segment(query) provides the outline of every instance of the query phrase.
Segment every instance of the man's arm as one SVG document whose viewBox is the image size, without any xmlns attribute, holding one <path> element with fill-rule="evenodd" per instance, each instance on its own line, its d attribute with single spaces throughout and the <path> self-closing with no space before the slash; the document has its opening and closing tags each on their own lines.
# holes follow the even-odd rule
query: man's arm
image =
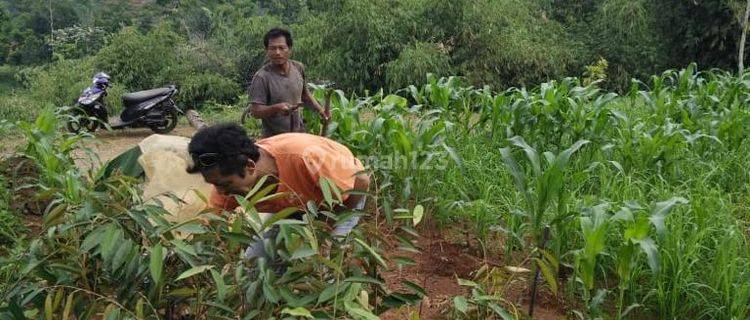
<svg viewBox="0 0 750 320">
<path fill-rule="evenodd" d="M 332 235 L 337 238 L 345 238 L 358 223 L 361 217 L 357 216 L 354 216 L 345 221 L 339 223 L 333 231 Z M 359 194 L 349 194 L 347 199 L 343 202 L 347 209 L 360 211 L 364 210 L 365 199 L 365 195 Z M 360 192 L 367 192 L 369 188 L 370 178 L 368 174 L 362 173 L 356 176 L 353 190 Z"/>
<path fill-rule="evenodd" d="M 354 191 L 365 193 L 369 190 L 370 182 L 370 176 L 366 173 L 361 173 L 356 175 L 353 190 Z M 356 209 L 361 210 L 364 208 L 358 208 L 359 204 L 364 202 L 365 195 L 361 194 L 357 194 L 351 193 L 344 202 L 344 204 L 348 209 L 352 210 Z"/>
<path fill-rule="evenodd" d="M 299 70 L 302 76 L 303 80 L 303 90 L 301 100 L 304 106 L 319 114 L 323 118 L 327 120 L 330 118 L 330 112 L 326 113 L 325 111 L 312 95 L 309 90 L 307 86 L 307 77 L 305 71 L 305 66 L 300 63 L 294 64 Z"/>
<path fill-rule="evenodd" d="M 277 114 L 284 113 L 284 114 L 294 109 L 289 104 L 285 102 L 281 102 L 273 105 L 266 105 L 258 103 L 252 103 L 250 108 L 250 114 L 255 118 L 261 119 L 277 115 Z"/>
<path fill-rule="evenodd" d="M 308 89 L 306 84 L 303 89 L 302 98 L 302 103 L 308 108 L 316 112 L 324 118 L 327 119 L 330 117 L 330 114 L 326 114 L 325 110 L 321 106 L 312 95 Z"/>
</svg>

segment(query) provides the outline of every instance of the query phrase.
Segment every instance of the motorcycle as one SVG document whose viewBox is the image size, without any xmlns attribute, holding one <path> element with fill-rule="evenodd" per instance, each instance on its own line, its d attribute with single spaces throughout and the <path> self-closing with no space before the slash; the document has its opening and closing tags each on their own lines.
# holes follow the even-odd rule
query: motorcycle
<svg viewBox="0 0 750 320">
<path fill-rule="evenodd" d="M 162 134 L 172 131 L 178 123 L 178 113 L 183 113 L 175 104 L 172 98 L 178 91 L 176 86 L 170 85 L 166 87 L 123 94 L 122 99 L 124 109 L 119 116 L 110 117 L 105 106 L 105 98 L 107 94 L 107 90 L 110 85 L 109 76 L 105 73 L 100 72 L 93 77 L 92 86 L 85 89 L 76 101 L 73 109 L 73 114 L 67 124 L 67 129 L 75 134 L 84 130 L 94 132 L 99 128 L 108 126 L 113 129 L 148 127 L 154 132 Z"/>
</svg>

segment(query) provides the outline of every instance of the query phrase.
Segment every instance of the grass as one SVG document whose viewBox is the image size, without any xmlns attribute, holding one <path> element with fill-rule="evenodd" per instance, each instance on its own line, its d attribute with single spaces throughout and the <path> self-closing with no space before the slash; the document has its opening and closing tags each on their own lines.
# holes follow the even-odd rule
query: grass
<svg viewBox="0 0 750 320">
<path fill-rule="evenodd" d="M 605 93 L 576 86 L 574 82 L 558 81 L 529 92 L 511 90 L 494 97 L 475 91 L 476 98 L 446 81 L 429 83 L 418 95 L 422 104 L 441 109 L 456 123 L 448 139 L 462 160 L 462 166 L 450 164 L 447 169 L 431 176 L 437 187 L 431 189 L 431 199 L 436 203 L 434 215 L 446 227 L 457 221 L 467 221 L 475 228 L 465 233 L 482 241 L 490 240 L 492 233 L 498 232 L 504 238 L 504 257 L 527 257 L 509 253 L 530 251 L 529 236 L 536 234 L 525 221 L 528 214 L 521 192 L 515 190 L 509 169 L 503 164 L 499 149 L 511 143 L 499 135 L 512 130 L 508 138 L 521 133 L 534 148 L 557 152 L 579 138 L 592 140 L 573 159 L 564 180 L 563 202 L 555 201 L 555 209 L 542 213 L 544 223 L 552 227 L 549 247 L 560 264 L 576 268 L 576 275 L 567 279 L 544 278 L 546 287 L 556 287 L 556 282 L 567 281 L 565 297 L 585 302 L 577 311 L 585 317 L 595 317 L 606 313 L 615 318 L 657 317 L 662 318 L 741 319 L 748 315 L 748 266 L 750 255 L 747 251 L 749 229 L 747 221 L 748 175 L 746 168 L 750 163 L 746 138 L 750 128 L 747 106 L 738 106 L 736 95 L 747 96 L 741 80 L 721 73 L 698 73 L 692 68 L 666 72 L 649 85 L 653 90 L 638 91 L 598 104 Z M 606 238 L 590 241 L 580 228 L 594 217 L 590 207 L 600 204 L 609 208 L 598 218 L 612 221 L 602 227 Z M 502 102 L 503 109 L 484 108 L 470 117 L 464 116 L 462 99 Z M 591 266 L 586 277 L 581 266 L 576 266 L 576 257 L 596 242 L 599 247 L 586 259 Z M 653 212 L 664 200 L 682 197 L 689 203 L 675 206 L 668 212 L 659 214 Z M 619 219 L 620 208 L 638 204 L 632 221 Z M 522 165 L 526 176 L 532 175 L 532 166 Z M 634 228 L 640 228 L 646 233 L 634 238 Z M 618 264 L 629 267 L 618 274 Z M 637 250 L 628 257 L 623 250 Z M 557 220 L 554 211 L 565 217 Z M 587 278 L 588 286 L 579 284 Z M 585 124 L 577 129 L 575 122 Z"/>
</svg>

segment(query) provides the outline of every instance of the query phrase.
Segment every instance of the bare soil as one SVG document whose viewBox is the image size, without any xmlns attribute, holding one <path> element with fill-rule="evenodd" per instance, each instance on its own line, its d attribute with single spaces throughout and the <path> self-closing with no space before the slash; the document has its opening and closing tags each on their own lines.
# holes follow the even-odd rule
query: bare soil
<svg viewBox="0 0 750 320">
<path fill-rule="evenodd" d="M 488 252 L 487 256 L 482 257 L 473 249 L 468 246 L 462 235 L 456 235 L 452 233 L 459 231 L 448 228 L 439 229 L 435 226 L 427 225 L 420 230 L 421 237 L 414 243 L 421 250 L 419 254 L 406 254 L 398 248 L 395 240 L 386 248 L 384 256 L 391 258 L 395 256 L 406 256 L 416 261 L 415 265 L 407 266 L 400 270 L 393 263 L 381 275 L 390 289 L 399 292 L 410 293 L 403 285 L 401 280 L 408 280 L 423 287 L 428 294 L 418 306 L 390 310 L 381 315 L 382 320 L 412 319 L 413 314 L 419 314 L 418 319 L 451 319 L 450 312 L 453 307 L 453 297 L 460 295 L 470 296 L 470 288 L 458 285 L 458 278 L 470 280 L 474 278 L 477 270 L 484 266 L 502 268 L 503 260 L 498 251 Z M 530 278 L 528 274 L 522 274 L 506 280 L 503 288 L 498 292 L 506 302 L 516 307 L 521 318 L 527 317 Z M 540 284 L 533 319 L 551 320 L 556 319 L 565 319 L 565 305 Z"/>
<path fill-rule="evenodd" d="M 150 129 L 144 128 L 128 129 L 112 131 L 101 131 L 96 133 L 97 141 L 87 143 L 86 146 L 90 148 L 98 154 L 99 158 L 103 162 L 113 159 L 122 153 L 138 145 L 140 141 L 154 133 Z M 179 125 L 167 135 L 172 135 L 190 137 L 195 133 L 195 129 L 189 126 Z"/>
<path fill-rule="evenodd" d="M 84 146 L 92 149 L 99 157 L 102 162 L 110 160 L 131 148 L 137 145 L 140 141 L 154 133 L 149 128 L 138 128 L 134 129 L 126 129 L 109 131 L 103 130 L 99 130 L 93 134 L 98 140 L 85 142 Z M 15 152 L 15 148 L 24 143 L 23 138 L 17 138 L 2 142 L 0 145 L 0 155 L 11 155 Z M 180 124 L 171 132 L 167 135 L 175 135 L 179 136 L 190 137 L 195 133 L 195 129 L 187 125 Z"/>
</svg>

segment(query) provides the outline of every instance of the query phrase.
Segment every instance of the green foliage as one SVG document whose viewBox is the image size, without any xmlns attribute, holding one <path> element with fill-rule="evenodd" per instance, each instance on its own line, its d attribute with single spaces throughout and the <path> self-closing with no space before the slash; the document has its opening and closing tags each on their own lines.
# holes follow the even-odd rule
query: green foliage
<svg viewBox="0 0 750 320">
<path fill-rule="evenodd" d="M 199 104 L 209 100 L 225 104 L 230 104 L 234 103 L 241 92 L 241 89 L 237 83 L 228 79 L 212 73 L 203 73 L 188 76 L 181 82 L 179 100 L 186 102 L 188 107 L 191 103 Z"/>
<path fill-rule="evenodd" d="M 12 34 L 13 38 L 8 46 L 8 53 L 6 59 L 7 62 L 14 65 L 32 65 L 47 61 L 51 56 L 51 51 L 46 47 L 43 39 L 34 36 L 29 30 L 25 32 Z"/>
<path fill-rule="evenodd" d="M 50 104 L 55 106 L 72 105 L 80 93 L 86 88 L 91 85 L 91 78 L 96 72 L 95 65 L 95 60 L 91 56 L 86 58 L 66 60 L 56 62 L 48 65 L 26 69 L 22 71 L 22 79 L 25 86 L 29 89 L 27 94 L 37 103 L 37 109 L 40 109 L 39 104 L 43 105 Z"/>
<path fill-rule="evenodd" d="M 331 208 L 340 206 L 340 192 L 329 183 L 320 182 L 326 202 L 321 209 L 310 203 L 310 211 L 300 220 L 287 219 L 298 209 L 288 208 L 263 221 L 254 205 L 274 196 L 275 185 L 261 188 L 263 180 L 245 197 L 236 197 L 244 209 L 242 214 L 216 215 L 209 211 L 187 221 L 172 222 L 159 203 L 145 202 L 140 196 L 138 181 L 113 168 L 126 162 L 116 162 L 83 171 L 75 164 L 73 154 L 82 151 L 75 146 L 84 136 L 67 134 L 60 130 L 64 120 L 47 109 L 32 123 L 21 122 L 18 126 L 28 143 L 19 149 L 39 173 L 31 182 L 40 188 L 50 202 L 44 214 L 43 234 L 12 253 L 15 261 L 2 267 L 0 318 L 16 317 L 20 314 L 45 314 L 44 318 L 67 318 L 88 319 L 102 314 L 111 319 L 158 319 L 186 314 L 207 318 L 236 316 L 268 318 L 281 314 L 326 318 L 362 317 L 372 319 L 387 309 L 418 302 L 425 291 L 416 284 L 406 281 L 412 293 L 393 293 L 378 274 L 378 269 L 387 267 L 377 237 L 358 229 L 344 238 L 333 238 L 324 216 L 333 224 L 363 214 L 359 212 L 334 212 Z M 270 230 L 271 235 L 262 242 L 268 256 L 249 261 L 240 258 L 245 247 Z M 419 223 L 421 213 L 415 209 L 414 214 L 401 214 L 396 218 L 403 222 L 405 233 L 399 236 L 409 242 L 416 234 L 410 226 Z"/>
<path fill-rule="evenodd" d="M 717 70 L 701 72 L 689 62 L 698 61 L 703 68 L 734 68 L 739 29 L 736 0 L 706 1 L 521 1 L 351 0 L 262 2 L 240 0 L 215 3 L 200 1 L 131 3 L 121 2 L 95 7 L 68 1 L 52 1 L 55 35 L 51 35 L 48 2 L 3 1 L 0 7 L 0 60 L 3 64 L 0 103 L 0 119 L 31 119 L 46 105 L 68 105 L 99 70 L 114 76 L 107 107 L 116 112 L 122 93 L 174 83 L 180 84 L 180 104 L 202 106 L 211 119 L 236 120 L 248 101 L 242 89 L 265 60 L 261 36 L 271 27 L 288 26 L 295 34 L 294 58 L 306 64 L 309 81 L 330 80 L 337 83 L 328 135 L 350 146 L 366 163 L 378 185 L 378 211 L 390 222 L 437 219 L 441 223 L 472 222 L 464 233 L 490 251 L 495 248 L 490 241 L 500 236 L 505 263 L 539 269 L 543 289 L 569 301 L 580 318 L 748 318 L 750 291 L 747 221 L 750 112 L 747 107 L 750 73 L 739 75 Z M 274 257 L 294 266 L 277 275 L 273 261 L 260 262 L 262 274 L 250 276 L 237 258 L 241 244 L 264 227 L 247 219 L 236 222 L 209 215 L 207 224 L 188 223 L 180 227 L 164 221 L 160 208 L 140 202 L 136 183 L 122 176 L 80 171 L 72 165 L 72 148 L 78 137 L 56 135 L 46 111 L 35 125 L 13 128 L 34 143 L 22 151 L 38 163 L 40 198 L 47 201 L 44 237 L 9 250 L 0 264 L 1 283 L 6 312 L 30 311 L 29 316 L 53 318 L 87 308 L 113 316 L 162 317 L 175 305 L 205 317 L 242 315 L 305 317 L 368 317 L 382 310 L 384 289 L 370 268 L 381 263 L 377 236 L 361 230 L 329 256 L 316 255 L 308 238 L 325 239 L 323 228 L 310 218 L 302 223 L 279 220 L 280 235 L 268 243 Z M 477 276 L 469 294 L 453 300 L 455 317 L 504 317 L 497 307 L 513 310 L 514 305 L 502 300 L 496 281 Z M 81 46 L 77 26 L 114 34 L 105 47 Z M 318 117 L 306 115 L 308 127 L 316 133 L 322 128 Z M 175 241 L 174 230 L 193 233 L 189 239 Z M 389 224 L 391 229 L 411 233 L 410 226 Z M 404 237 L 398 245 L 414 251 L 414 244 Z M 542 83 L 532 88 L 495 89 Z M 415 302 L 415 293 L 398 301 Z M 561 77 L 582 72 L 583 79 Z M 378 90 L 406 88 L 394 94 Z M 659 70 L 686 66 L 654 76 Z M 320 102 L 325 90 L 315 90 Z"/>
<path fill-rule="evenodd" d="M 462 73 L 466 74 L 472 83 L 496 85 L 502 87 L 513 85 L 527 85 L 562 76 L 568 72 L 568 68 L 575 65 L 576 50 L 581 45 L 566 35 L 562 25 L 547 18 L 545 12 L 533 1 L 503 0 L 501 1 L 478 1 L 465 5 L 463 13 L 464 25 L 460 32 L 454 59 L 461 61 L 459 68 Z"/>
<path fill-rule="evenodd" d="M 95 54 L 105 45 L 108 35 L 103 28 L 93 27 L 88 27 L 74 26 L 68 28 L 60 29 L 56 29 L 50 38 L 49 43 L 52 48 L 54 56 L 58 59 L 73 59 Z"/>
<path fill-rule="evenodd" d="M 18 70 L 18 68 L 8 65 L 2 65 L 0 68 L 0 94 L 4 95 L 10 92 L 20 86 L 16 78 L 16 74 Z"/>
<path fill-rule="evenodd" d="M 38 109 L 39 104 L 32 98 L 27 95 L 23 95 L 15 93 L 0 95 L 0 119 L 11 121 L 21 120 L 30 121 L 34 119 L 38 113 Z M 1 127 L 0 127 L 0 129 L 6 129 Z"/>
<path fill-rule="evenodd" d="M 618 318 L 646 317 L 655 314 L 683 317 L 697 312 L 706 318 L 745 317 L 749 310 L 736 305 L 748 302 L 748 288 L 742 284 L 750 273 L 733 268 L 750 264 L 750 255 L 736 253 L 748 240 L 735 231 L 743 228 L 745 215 L 739 214 L 745 206 L 748 191 L 741 163 L 747 164 L 748 109 L 740 102 L 747 98 L 747 75 L 736 76 L 722 71 L 698 72 L 693 64 L 685 69 L 667 71 L 647 83 L 633 82 L 629 93 L 621 97 L 598 89 L 596 80 L 583 87 L 576 78 L 549 82 L 531 89 L 510 89 L 500 92 L 461 86 L 456 78 L 431 79 L 422 87 L 411 86 L 404 91 L 425 108 L 442 110 L 441 117 L 454 123 L 446 142 L 454 146 L 462 167 L 449 162 L 445 171 L 429 172 L 426 179 L 433 187 L 429 193 L 438 208 L 434 216 L 447 224 L 464 220 L 474 221 L 478 232 L 466 231 L 467 238 L 478 238 L 484 249 L 489 239 L 482 230 L 499 233 L 508 264 L 531 260 L 546 284 L 541 289 L 583 301 L 579 314 L 583 318 L 611 315 Z M 565 148 L 582 138 L 591 142 L 568 160 L 566 174 L 554 179 L 538 179 L 546 164 L 566 153 Z M 501 138 L 514 136 L 522 132 L 528 143 L 513 137 L 509 142 L 519 147 L 517 152 L 488 152 L 508 145 Z M 731 268 L 717 269 L 711 264 L 716 260 L 732 264 Z M 544 251 L 539 249 L 546 227 L 550 227 Z M 541 155 L 529 146 L 551 150 Z M 526 165 L 515 162 L 526 153 Z M 467 296 L 457 304 L 469 307 Z M 618 285 L 613 288 L 611 278 L 617 277 Z M 520 252 L 523 258 L 511 258 Z"/>
<path fill-rule="evenodd" d="M 212 27 L 211 37 L 204 39 L 193 37 L 190 40 L 194 47 L 185 57 L 194 67 L 196 72 L 212 71 L 231 79 L 243 86 L 247 85 L 256 71 L 264 64 L 266 60 L 263 39 L 264 33 L 271 28 L 281 26 L 282 22 L 276 17 L 269 15 L 255 16 L 251 14 L 254 8 L 251 3 L 244 3 L 239 7 L 235 5 L 222 5 L 210 12 Z M 295 44 L 295 49 L 301 46 Z"/>
<path fill-rule="evenodd" d="M 162 86 L 175 82 L 177 68 L 178 64 L 176 48 L 178 44 L 178 35 L 164 28 L 156 29 L 144 35 L 133 28 L 125 28 L 113 36 L 109 44 L 103 48 L 96 56 L 95 65 L 98 70 L 105 71 L 113 77 L 113 81 L 124 85 L 131 90 L 144 90 Z"/>
<path fill-rule="evenodd" d="M 453 298 L 453 307 L 452 318 L 459 319 L 495 319 L 510 320 L 519 318 L 517 309 L 512 313 L 502 306 L 509 303 L 499 294 L 494 292 L 493 283 L 497 281 L 497 278 L 502 277 L 496 269 L 492 269 L 487 271 L 485 266 L 477 272 L 474 281 L 462 279 L 458 279 L 458 284 L 471 289 L 470 294 L 466 295 L 460 295 Z"/>
<path fill-rule="evenodd" d="M 79 20 L 76 12 L 78 8 L 78 3 L 68 0 L 47 3 L 43 2 L 3 1 L 0 5 L 0 30 L 3 34 L 0 38 L 0 48 L 4 49 L 0 54 L 0 62 L 21 65 L 34 65 L 49 62 L 53 52 L 47 45 L 47 36 L 51 34 L 53 28 L 65 28 L 73 26 Z"/>
<path fill-rule="evenodd" d="M 508 87 L 534 83 L 578 72 L 588 62 L 603 56 L 610 63 L 607 87 L 625 91 L 632 77 L 642 79 L 666 67 L 680 67 L 694 61 L 708 67 L 733 68 L 736 64 L 737 40 L 741 31 L 738 18 L 743 7 L 738 0 L 687 2 L 678 0 L 652 1 L 521 1 L 513 0 L 493 1 L 379 0 L 357 1 L 349 0 L 270 2 L 238 0 L 220 2 L 182 1 L 179 6 L 167 1 L 142 3 L 116 2 L 104 6 L 66 0 L 52 3 L 4 0 L 0 9 L 0 63 L 29 66 L 51 62 L 55 58 L 79 58 L 96 54 L 110 34 L 120 34 L 118 39 L 129 43 L 105 50 L 106 60 L 96 65 L 114 74 L 132 67 L 142 67 L 147 76 L 124 75 L 124 83 L 129 90 L 138 90 L 180 80 L 185 73 L 213 71 L 244 86 L 265 60 L 261 42 L 263 34 L 271 27 L 288 26 L 294 31 L 296 56 L 310 67 L 310 80 L 331 79 L 345 88 L 360 91 L 410 84 L 428 72 L 443 75 L 460 72 L 475 86 L 491 83 L 496 87 Z M 427 64 L 404 73 L 411 66 L 423 62 L 423 58 L 437 59 L 440 63 L 429 68 Z M 115 56 L 128 52 L 122 59 L 132 61 L 127 65 L 118 65 Z M 163 37 L 171 32 L 185 37 L 174 43 L 174 35 Z M 143 38 L 122 33 L 139 33 Z M 161 34 L 155 42 L 153 32 Z M 175 60 L 180 62 L 174 71 Z"/>
<path fill-rule="evenodd" d="M 26 229 L 23 225 L 20 218 L 11 212 L 7 209 L 0 209 L 0 245 L 3 249 L 7 246 L 11 246 L 18 240 L 21 235 Z"/>
<path fill-rule="evenodd" d="M 450 56 L 447 54 L 446 49 L 439 44 L 418 42 L 403 49 L 398 58 L 388 63 L 386 70 L 386 80 L 390 89 L 400 89 L 414 83 L 423 83 L 425 75 L 429 73 L 433 73 L 438 76 L 445 76 L 453 74 L 452 67 L 450 63 Z"/>
<path fill-rule="evenodd" d="M 654 11 L 663 14 L 657 22 L 664 33 L 664 37 L 670 48 L 671 66 L 683 66 L 693 62 L 699 63 L 700 65 L 727 69 L 735 69 L 737 62 L 738 40 L 742 29 L 739 24 L 735 9 L 737 0 L 727 0 L 688 2 L 675 0 L 654 3 L 658 6 Z"/>
<path fill-rule="evenodd" d="M 608 62 L 603 58 L 599 58 L 596 63 L 591 65 L 585 66 L 585 71 L 583 75 L 582 82 L 585 85 L 589 85 L 594 82 L 603 82 L 607 79 L 607 74 Z"/>
<path fill-rule="evenodd" d="M 302 59 L 309 67 L 308 74 L 332 80 L 346 87 L 361 90 L 385 87 L 385 63 L 396 58 L 408 36 L 401 32 L 398 22 L 403 13 L 399 2 L 395 1 L 376 0 L 356 1 L 343 1 L 338 11 L 311 16 L 293 30 L 302 35 L 297 51 Z M 348 14 L 339 14 L 344 11 Z"/>
<path fill-rule="evenodd" d="M 669 53 L 663 47 L 665 41 L 659 34 L 654 32 L 659 14 L 651 1 L 633 1 L 609 0 L 603 2 L 595 13 L 593 24 L 596 38 L 608 39 L 606 43 L 596 43 L 596 53 L 609 61 L 612 66 L 610 74 L 614 85 L 627 86 L 631 77 L 643 77 L 663 69 Z"/>
<path fill-rule="evenodd" d="M 26 229 L 19 218 L 11 210 L 11 203 L 12 199 L 10 186 L 6 179 L 6 175 L 2 173 L 9 170 L 6 160 L 0 158 L 0 253 L 5 254 L 5 247 L 11 247 L 20 237 L 20 236 Z"/>
<path fill-rule="evenodd" d="M 331 99 L 332 117 L 328 134 L 335 139 L 344 143 L 365 162 L 365 166 L 374 172 L 383 192 L 387 192 L 384 200 L 390 204 L 408 205 L 410 199 L 422 199 L 428 196 L 430 188 L 428 181 L 429 173 L 441 170 L 448 161 L 458 161 L 451 158 L 452 148 L 445 144 L 445 132 L 450 129 L 451 123 L 440 117 L 439 111 L 435 110 L 423 114 L 418 107 L 410 107 L 406 98 L 393 94 L 385 96 L 381 94 L 375 96 L 352 100 L 346 97 L 342 91 L 335 91 Z M 394 216 L 389 207 L 386 217 L 390 222 Z M 317 90 L 315 96 L 322 101 L 323 90 Z M 364 119 L 363 112 L 372 112 L 371 117 Z M 312 126 L 313 131 L 320 130 Z"/>
</svg>

